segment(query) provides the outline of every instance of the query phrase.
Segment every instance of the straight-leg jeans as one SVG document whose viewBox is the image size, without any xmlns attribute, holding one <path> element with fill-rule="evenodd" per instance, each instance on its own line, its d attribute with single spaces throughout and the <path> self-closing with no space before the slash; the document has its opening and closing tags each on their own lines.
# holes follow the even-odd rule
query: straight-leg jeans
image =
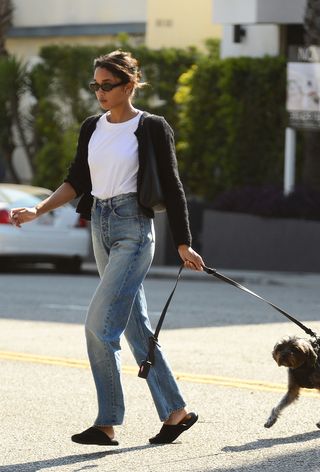
<svg viewBox="0 0 320 472">
<path fill-rule="evenodd" d="M 143 214 L 137 200 L 136 194 L 132 193 L 117 196 L 106 200 L 95 199 L 92 211 L 92 236 L 94 252 L 100 277 L 100 282 L 94 294 L 88 310 L 85 326 L 88 354 L 97 392 L 98 406 L 98 414 L 94 424 L 97 426 L 122 425 L 125 411 L 120 369 L 120 338 L 123 333 L 138 364 L 147 357 L 149 338 L 153 334 L 147 312 L 147 306 L 143 286 L 144 279 L 150 267 L 154 252 L 154 235 L 153 220 Z M 150 390 L 161 421 L 165 421 L 171 413 L 185 407 L 185 403 L 169 366 L 160 347 L 156 346 L 155 363 L 150 370 L 147 381 Z"/>
</svg>

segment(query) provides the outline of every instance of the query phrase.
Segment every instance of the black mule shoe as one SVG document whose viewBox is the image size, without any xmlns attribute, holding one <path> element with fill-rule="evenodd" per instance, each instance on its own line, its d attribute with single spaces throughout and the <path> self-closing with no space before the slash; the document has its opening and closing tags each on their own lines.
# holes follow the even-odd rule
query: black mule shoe
<svg viewBox="0 0 320 472">
<path fill-rule="evenodd" d="M 167 444 L 171 443 L 177 439 L 180 434 L 189 429 L 192 425 L 196 423 L 198 419 L 198 415 L 192 412 L 187 414 L 185 418 L 177 425 L 168 425 L 164 424 L 157 435 L 149 439 L 150 444 Z"/>
<path fill-rule="evenodd" d="M 72 441 L 80 444 L 95 445 L 112 445 L 114 446 L 119 444 L 118 441 L 111 439 L 105 432 L 94 426 L 89 428 L 81 433 L 73 435 L 71 438 Z"/>
</svg>

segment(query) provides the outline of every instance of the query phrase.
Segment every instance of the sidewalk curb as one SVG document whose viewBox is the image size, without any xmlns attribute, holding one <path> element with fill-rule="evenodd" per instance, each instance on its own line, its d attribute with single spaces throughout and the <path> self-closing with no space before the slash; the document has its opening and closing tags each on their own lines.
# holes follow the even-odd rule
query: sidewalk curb
<svg viewBox="0 0 320 472">
<path fill-rule="evenodd" d="M 241 284 L 269 285 L 288 286 L 304 286 L 313 283 L 319 284 L 320 280 L 320 274 L 312 273 L 273 272 L 261 271 L 250 271 L 223 269 L 216 269 L 221 273 Z M 179 268 L 178 266 L 152 266 L 147 275 L 147 279 L 176 279 Z M 182 273 L 182 280 L 186 281 L 209 282 L 219 282 L 219 280 L 214 277 L 209 275 L 204 272 L 197 272 L 186 269 Z M 83 271 L 97 274 L 96 266 L 94 262 L 85 262 L 83 265 Z"/>
</svg>

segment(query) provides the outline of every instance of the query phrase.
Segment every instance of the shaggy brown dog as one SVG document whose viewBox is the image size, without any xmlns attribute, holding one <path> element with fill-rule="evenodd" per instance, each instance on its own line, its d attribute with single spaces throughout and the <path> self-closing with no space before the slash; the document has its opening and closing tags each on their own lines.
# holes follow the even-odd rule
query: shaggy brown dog
<svg viewBox="0 0 320 472">
<path fill-rule="evenodd" d="M 273 357 L 279 366 L 284 366 L 288 368 L 288 391 L 276 406 L 272 410 L 270 415 L 264 426 L 268 428 L 272 427 L 279 417 L 282 410 L 293 402 L 298 399 L 300 388 L 316 389 L 320 390 L 320 365 L 318 356 L 316 352 L 317 347 L 317 342 L 295 337 L 289 337 L 282 340 L 275 345 L 272 353 Z M 320 428 L 320 422 L 318 422 L 316 427 Z"/>
</svg>

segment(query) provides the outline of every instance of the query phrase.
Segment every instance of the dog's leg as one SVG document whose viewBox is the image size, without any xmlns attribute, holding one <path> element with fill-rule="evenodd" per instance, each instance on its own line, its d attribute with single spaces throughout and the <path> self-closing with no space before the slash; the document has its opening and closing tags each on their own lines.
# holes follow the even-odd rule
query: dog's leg
<svg viewBox="0 0 320 472">
<path fill-rule="evenodd" d="M 282 410 L 298 399 L 299 395 L 300 388 L 295 382 L 293 378 L 289 375 L 289 383 L 287 392 L 280 401 L 278 405 L 272 409 L 271 413 L 268 419 L 264 425 L 264 427 L 268 428 L 272 427 L 280 416 Z"/>
</svg>

